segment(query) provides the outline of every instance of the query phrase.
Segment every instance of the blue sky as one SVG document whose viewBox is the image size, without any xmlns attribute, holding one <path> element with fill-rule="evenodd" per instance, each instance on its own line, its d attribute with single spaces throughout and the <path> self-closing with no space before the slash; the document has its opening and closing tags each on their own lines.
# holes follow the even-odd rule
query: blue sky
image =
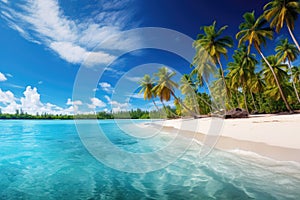
<svg viewBox="0 0 300 200">
<path fill-rule="evenodd" d="M 224 34 L 234 37 L 242 20 L 242 14 L 248 11 L 256 10 L 257 15 L 262 13 L 262 7 L 267 1 L 230 0 L 226 1 L 213 0 L 209 1 L 203 0 L 146 0 L 142 1 L 126 0 L 85 0 L 17 0 L 0 0 L 1 7 L 0 20 L 1 33 L 0 42 L 0 105 L 2 112 L 14 113 L 17 108 L 32 114 L 45 112 L 50 113 L 72 113 L 74 109 L 85 112 L 96 110 L 112 110 L 116 111 L 139 107 L 146 109 L 153 108 L 151 102 L 144 102 L 136 92 L 135 83 L 145 72 L 154 73 L 159 66 L 166 65 L 179 72 L 175 80 L 179 80 L 181 74 L 190 72 L 189 62 L 169 52 L 151 49 L 142 49 L 127 53 L 131 49 L 139 49 L 145 39 L 143 34 L 128 35 L 127 30 L 144 27 L 160 27 L 175 30 L 195 39 L 200 30 L 199 26 L 208 25 L 217 20 L 217 26 L 230 25 Z M 73 99 L 74 83 L 78 72 L 81 67 L 86 68 L 92 73 L 99 74 L 103 73 L 94 87 L 85 89 L 87 93 L 84 99 Z M 274 42 L 269 42 L 265 54 L 273 54 Z M 295 34 L 299 33 L 300 24 L 297 20 Z M 143 70 L 132 72 L 141 65 L 145 65 Z M 284 29 L 281 34 L 289 38 L 288 33 Z M 233 47 L 229 52 L 229 61 L 234 49 Z M 122 91 L 115 90 L 118 84 Z M 222 62 L 226 65 L 227 61 L 223 58 Z"/>
</svg>

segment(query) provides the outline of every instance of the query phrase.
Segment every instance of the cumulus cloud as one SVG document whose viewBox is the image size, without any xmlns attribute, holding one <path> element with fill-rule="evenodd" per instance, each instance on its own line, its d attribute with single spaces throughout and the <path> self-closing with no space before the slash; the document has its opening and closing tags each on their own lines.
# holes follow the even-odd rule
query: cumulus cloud
<svg viewBox="0 0 300 200">
<path fill-rule="evenodd" d="M 112 85 L 106 82 L 102 82 L 100 83 L 99 84 L 99 85 L 103 91 L 105 91 L 109 93 L 111 93 L 113 90 L 112 86 L 110 86 Z"/>
<path fill-rule="evenodd" d="M 88 107 L 92 109 L 94 109 L 98 107 L 98 108 L 102 108 L 106 107 L 106 104 L 101 100 L 95 97 L 94 97 L 89 100 L 91 100 L 91 104 L 88 104 Z"/>
<path fill-rule="evenodd" d="M 0 82 L 5 81 L 7 80 L 6 76 L 2 73 L 0 71 Z"/>
<path fill-rule="evenodd" d="M 111 106 L 111 108 L 112 112 L 117 113 L 115 112 L 125 111 L 129 110 L 131 106 L 131 104 L 127 102 L 122 103 L 115 100 L 113 100 L 107 95 L 104 96 L 105 98 Z"/>
<path fill-rule="evenodd" d="M 9 104 L 15 101 L 16 99 L 14 95 L 11 91 L 5 91 L 5 92 L 0 89 L 0 103 L 7 104 Z"/>
<path fill-rule="evenodd" d="M 82 105 L 83 104 L 82 101 L 79 100 L 73 101 L 69 98 L 68 97 L 66 105 Z"/>
<path fill-rule="evenodd" d="M 27 86 L 24 92 L 23 91 L 23 95 L 20 99 L 16 98 L 14 94 L 10 91 L 2 91 L 0 88 L 0 102 L 5 106 L 0 106 L 1 109 L 3 113 L 15 113 L 17 109 L 18 110 L 22 109 L 23 112 L 34 115 L 38 113 L 40 114 L 44 113 L 55 114 L 73 114 L 78 110 L 78 106 L 83 104 L 82 103 L 81 101 L 72 101 L 69 98 L 66 104 L 70 106 L 67 108 L 63 108 L 61 107 L 48 102 L 46 103 L 41 102 L 40 95 L 36 87 Z"/>
<path fill-rule="evenodd" d="M 37 91 L 37 88 L 31 88 L 31 86 L 27 86 L 25 91 L 23 92 L 24 96 L 25 97 L 22 97 L 20 101 L 21 101 L 22 109 L 27 112 L 31 114 L 38 112 L 43 106 L 43 105 L 40 100 L 40 95 Z"/>
<path fill-rule="evenodd" d="M 50 49 L 57 53 L 60 57 L 68 62 L 75 64 L 80 64 L 85 63 L 85 66 L 90 67 L 98 65 L 107 65 L 115 59 L 115 52 L 122 52 L 133 46 L 139 45 L 140 41 L 138 36 L 134 37 L 127 36 L 123 31 L 129 23 L 130 19 L 129 15 L 123 13 L 125 9 L 129 9 L 126 6 L 131 0 L 103 2 L 100 10 L 97 6 L 97 13 L 82 21 L 78 19 L 65 16 L 63 9 L 59 6 L 59 1 L 53 0 L 34 0 L 21 3 L 14 2 L 3 6 L 0 16 L 4 19 L 11 28 L 19 32 L 25 38 L 33 42 L 44 44 Z M 100 44 L 100 48 L 96 49 L 94 48 Z"/>
</svg>

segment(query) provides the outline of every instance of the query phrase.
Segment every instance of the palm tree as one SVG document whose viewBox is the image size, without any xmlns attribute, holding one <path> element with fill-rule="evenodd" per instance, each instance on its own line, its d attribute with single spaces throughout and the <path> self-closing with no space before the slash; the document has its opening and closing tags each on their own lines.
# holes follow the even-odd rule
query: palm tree
<svg viewBox="0 0 300 200">
<path fill-rule="evenodd" d="M 292 75 L 292 81 L 293 87 L 298 101 L 300 104 L 300 100 L 298 92 L 296 88 L 295 82 L 293 80 L 292 67 L 291 62 L 295 61 L 298 55 L 299 55 L 299 51 L 298 50 L 294 44 L 290 44 L 288 41 L 288 39 L 282 39 L 278 45 L 277 46 L 275 50 L 276 50 L 277 54 L 281 60 L 285 62 L 288 61 L 288 65 Z"/>
<path fill-rule="evenodd" d="M 293 79 L 292 81 L 295 83 L 296 87 L 297 90 L 297 86 L 296 83 L 298 83 L 298 87 L 299 87 L 300 79 L 300 66 L 296 67 L 297 66 L 294 66 L 291 71 L 292 71 L 292 75 Z"/>
<path fill-rule="evenodd" d="M 158 79 L 157 81 L 157 85 L 153 87 L 152 91 L 159 97 L 161 101 L 170 101 L 171 95 L 175 94 L 174 93 L 174 89 L 177 88 L 178 88 L 178 84 L 172 80 L 171 79 L 177 74 L 174 72 L 169 72 L 168 68 L 167 67 L 164 67 L 160 68 L 158 73 L 154 74 Z"/>
<path fill-rule="evenodd" d="M 217 30 L 216 27 L 216 21 L 214 21 L 212 25 L 202 27 L 204 31 L 204 34 L 200 34 L 197 36 L 197 40 L 193 43 L 193 45 L 196 49 L 196 54 L 193 63 L 196 67 L 197 68 L 204 67 L 206 66 L 199 66 L 199 64 L 204 64 L 198 61 L 203 60 L 203 50 L 208 53 L 209 56 L 211 57 L 214 64 L 218 64 L 220 67 L 223 81 L 226 91 L 227 98 L 229 99 L 229 93 L 226 84 L 223 67 L 220 59 L 222 54 L 223 55 L 227 58 L 227 48 L 229 48 L 233 46 L 233 41 L 231 37 L 227 36 L 221 37 L 221 36 L 223 32 L 227 27 L 228 26 L 224 26 Z M 205 76 L 205 73 L 200 74 Z M 205 71 L 210 71 L 209 69 Z M 199 70 L 202 71 L 204 70 Z"/>
<path fill-rule="evenodd" d="M 257 94 L 255 93 L 262 93 L 266 85 L 261 76 L 261 74 L 259 71 L 257 74 L 256 72 L 254 76 L 251 80 L 251 82 L 250 86 L 251 85 L 250 89 L 253 93 Z"/>
<path fill-rule="evenodd" d="M 240 31 L 237 33 L 236 38 L 239 39 L 239 46 L 243 43 L 247 41 L 248 41 L 248 52 L 249 54 L 252 46 L 253 44 L 255 48 L 270 69 L 277 85 L 280 93 L 281 97 L 290 113 L 292 113 L 293 112 L 289 104 L 286 99 L 279 82 L 274 71 L 272 67 L 262 52 L 260 48 L 262 44 L 266 46 L 266 38 L 268 38 L 272 39 L 273 37 L 273 31 L 268 27 L 264 27 L 264 25 L 268 22 L 262 18 L 264 17 L 262 16 L 256 19 L 253 11 L 252 13 L 248 12 L 243 15 L 243 17 L 245 21 L 241 23 L 239 27 Z"/>
<path fill-rule="evenodd" d="M 186 74 L 184 74 L 181 79 L 180 82 L 180 89 L 182 93 L 182 94 L 187 95 L 191 95 L 195 93 L 196 91 L 196 86 L 193 82 L 190 75 Z"/>
<path fill-rule="evenodd" d="M 255 94 L 259 94 L 258 95 L 260 99 L 262 95 L 260 95 L 264 92 L 264 88 L 266 87 L 265 83 L 261 77 L 261 73 L 259 72 L 257 73 L 255 73 L 250 82 L 251 82 L 250 85 L 250 90 L 255 108 L 257 111 L 257 108 L 254 100 L 253 93 Z M 260 107 L 261 109 L 261 106 Z"/>
<path fill-rule="evenodd" d="M 254 69 L 255 71 L 255 67 L 258 62 L 255 58 L 255 54 L 249 54 L 248 55 L 247 50 L 245 45 L 243 45 L 237 50 L 236 50 L 233 56 L 234 62 L 228 63 L 229 69 L 228 77 L 230 78 L 230 86 L 236 90 L 240 87 L 242 87 L 243 94 L 244 98 L 244 102 L 247 112 L 249 112 L 248 106 L 247 104 L 246 93 L 250 86 L 249 85 L 251 78 L 252 80 L 255 74 Z"/>
<path fill-rule="evenodd" d="M 264 16 L 267 21 L 271 21 L 270 24 L 271 28 L 275 27 L 275 29 L 277 33 L 282 29 L 284 24 L 286 24 L 289 32 L 293 40 L 299 51 L 300 51 L 300 48 L 298 43 L 293 33 L 294 28 L 294 24 L 300 12 L 300 5 L 299 0 L 273 0 L 265 5 L 264 8 Z"/>
<path fill-rule="evenodd" d="M 151 75 L 145 74 L 144 76 L 139 82 L 141 88 L 139 92 L 139 94 L 144 93 L 144 100 L 150 100 L 150 98 L 158 111 L 159 109 L 156 104 L 154 100 L 154 97 L 156 97 L 156 95 L 152 90 L 154 85 L 154 81 L 153 80 L 150 76 Z"/>
<path fill-rule="evenodd" d="M 200 46 L 197 46 L 196 49 L 196 55 L 194 56 L 193 63 L 190 65 L 195 68 L 192 70 L 191 75 L 196 75 L 197 77 L 197 81 L 196 85 L 199 86 L 203 86 L 205 81 L 207 83 L 208 83 L 211 76 L 212 78 L 217 71 L 216 64 L 215 66 L 214 62 L 210 56 L 204 48 Z M 195 42 L 194 45 L 196 44 Z"/>
<path fill-rule="evenodd" d="M 211 106 L 214 110 L 214 112 L 218 112 L 220 114 L 226 114 L 224 113 L 228 108 L 226 104 L 224 96 L 226 96 L 226 91 L 224 87 L 224 82 L 223 82 L 221 69 L 219 69 L 217 74 L 215 75 L 215 79 L 212 81 L 210 86 L 209 89 L 210 94 L 212 98 L 212 102 Z M 230 81 L 228 77 L 225 77 L 225 82 L 228 86 Z M 227 89 L 229 89 L 228 87 Z"/>
<path fill-rule="evenodd" d="M 186 107 L 193 108 L 190 110 L 195 110 L 196 112 L 199 110 L 199 106 L 197 104 L 197 98 L 196 94 L 197 90 L 196 88 L 196 84 L 194 84 L 192 80 L 190 75 L 186 74 L 184 74 L 181 79 L 180 82 L 180 88 L 179 88 L 182 94 L 185 95 L 185 102 L 189 102 L 188 106 Z M 180 102 L 178 101 L 177 101 L 178 103 Z"/>
<path fill-rule="evenodd" d="M 279 87 L 285 86 L 285 92 L 287 93 L 290 91 L 289 88 L 286 83 L 287 83 L 288 79 L 287 69 L 288 67 L 287 65 L 282 63 L 278 56 L 270 55 L 272 56 L 270 56 L 266 58 L 269 64 L 271 65 L 272 69 L 272 70 L 269 68 L 267 63 L 265 62 L 263 62 L 263 66 L 264 66 L 263 70 L 263 74 L 265 79 L 268 86 L 266 92 L 269 96 L 273 97 L 275 100 L 279 100 L 281 98 L 278 91 L 280 89 L 279 88 L 276 84 L 276 80 L 273 75 L 272 72 L 273 70 L 276 75 L 277 79 L 283 85 Z"/>
<path fill-rule="evenodd" d="M 159 72 L 154 75 L 158 78 L 157 85 L 153 87 L 152 91 L 158 96 L 160 97 L 161 102 L 170 100 L 171 96 L 173 96 L 175 100 L 176 100 L 187 110 L 195 117 L 197 117 L 197 114 L 193 112 L 183 104 L 181 100 L 175 95 L 175 88 L 178 88 L 178 84 L 171 79 L 177 74 L 174 72 L 169 72 L 168 68 L 167 67 L 163 67 L 159 69 Z"/>
<path fill-rule="evenodd" d="M 294 81 L 296 83 L 300 83 L 300 66 L 296 67 L 295 65 L 292 69 L 293 82 Z"/>
</svg>

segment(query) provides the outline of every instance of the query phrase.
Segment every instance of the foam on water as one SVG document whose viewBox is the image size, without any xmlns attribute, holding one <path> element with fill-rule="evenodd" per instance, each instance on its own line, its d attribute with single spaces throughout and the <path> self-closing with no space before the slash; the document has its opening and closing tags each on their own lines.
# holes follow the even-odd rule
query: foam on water
<svg viewBox="0 0 300 200">
<path fill-rule="evenodd" d="M 199 152 L 202 144 L 194 141 L 191 145 L 178 160 L 164 168 L 153 172 L 135 174 L 117 171 L 104 165 L 91 156 L 82 144 L 78 135 L 73 121 L 0 121 L 0 199 L 143 199 L 297 199 L 300 195 L 300 163 L 288 162 L 281 162 L 259 156 L 251 152 L 236 150 L 232 152 L 226 152 L 215 150 L 205 158 L 199 158 Z M 112 121 L 100 121 L 102 129 L 113 144 L 124 150 L 137 153 L 145 153 L 158 150 L 171 143 L 175 136 L 165 132 L 161 134 L 155 134 L 151 137 L 138 138 L 126 133 Z M 157 161 L 164 161 L 169 153 L 180 151 L 184 146 L 179 145 L 171 147 L 165 155 L 160 155 Z M 99 122 L 91 121 L 81 121 L 86 127 L 86 131 L 89 132 L 89 124 Z M 115 157 L 108 149 L 103 156 Z M 138 132 L 134 133 L 135 128 L 130 129 L 124 120 L 127 130 L 131 130 L 133 134 L 137 136 Z M 122 160 L 115 160 L 121 165 L 126 165 L 126 159 Z M 140 128 L 150 128 L 141 124 Z M 150 166 L 156 163 L 145 163 Z M 91 139 L 95 139 L 91 133 Z"/>
</svg>

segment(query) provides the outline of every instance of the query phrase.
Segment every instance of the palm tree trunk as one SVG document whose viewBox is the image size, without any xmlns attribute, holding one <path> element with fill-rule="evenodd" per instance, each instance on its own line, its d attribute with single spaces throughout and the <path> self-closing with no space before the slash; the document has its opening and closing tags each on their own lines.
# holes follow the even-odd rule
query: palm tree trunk
<svg viewBox="0 0 300 200">
<path fill-rule="evenodd" d="M 214 103 L 209 104 L 211 103 L 209 103 L 204 99 L 198 96 L 196 97 L 201 99 L 199 100 L 202 100 L 207 106 L 211 108 L 211 112 L 213 108 L 215 111 L 219 111 L 220 109 L 221 108 L 217 108 L 217 107 L 212 104 Z M 200 113 L 200 109 L 199 107 L 199 111 Z"/>
<path fill-rule="evenodd" d="M 246 90 L 244 87 L 243 90 L 244 102 L 246 111 L 249 113 L 247 102 L 246 95 Z"/>
<path fill-rule="evenodd" d="M 289 58 L 288 60 L 289 68 L 291 72 L 291 77 L 294 90 L 298 101 L 300 104 L 300 100 L 299 96 L 295 83 L 293 79 L 293 75 L 292 71 L 291 62 Z"/>
<path fill-rule="evenodd" d="M 238 107 L 237 105 L 238 108 L 240 104 L 239 98 L 239 94 L 238 91 L 236 93 L 235 91 L 235 95 L 237 100 Z"/>
<path fill-rule="evenodd" d="M 171 91 L 171 95 L 186 109 L 193 117 L 198 118 L 199 116 L 199 115 L 188 108 L 181 100 L 177 98 L 173 91 Z"/>
<path fill-rule="evenodd" d="M 223 68 L 222 64 L 221 63 L 220 58 L 217 58 L 217 60 L 221 70 L 221 74 L 225 89 L 226 93 L 226 97 L 228 100 L 229 105 L 232 106 L 231 103 L 229 94 L 227 86 L 225 79 Z"/>
<path fill-rule="evenodd" d="M 252 92 L 250 90 L 252 101 L 256 111 L 258 111 L 257 106 L 255 102 L 255 100 Z"/>
<path fill-rule="evenodd" d="M 152 97 L 152 101 L 157 110 L 159 111 L 159 109 L 153 98 Z"/>
<path fill-rule="evenodd" d="M 300 48 L 298 43 L 290 27 L 289 26 L 288 24 L 287 26 L 288 30 L 291 36 L 293 41 L 297 47 L 300 52 Z"/>
<path fill-rule="evenodd" d="M 168 111 L 169 111 L 165 105 L 162 99 L 161 102 L 165 111 L 166 116 L 168 119 Z M 175 113 L 174 115 L 170 110 L 170 115 L 171 113 L 174 117 Z"/>
<path fill-rule="evenodd" d="M 167 109 L 162 99 L 161 102 L 166 113 L 167 113 Z"/>
<path fill-rule="evenodd" d="M 278 87 L 281 97 L 283 100 L 285 104 L 287 109 L 288 109 L 290 113 L 293 113 L 293 111 L 287 101 L 283 92 L 280 84 L 274 71 L 272 67 L 261 51 L 258 45 L 256 43 L 254 44 L 256 49 L 259 53 L 270 69 L 274 77 L 276 83 Z"/>
</svg>

